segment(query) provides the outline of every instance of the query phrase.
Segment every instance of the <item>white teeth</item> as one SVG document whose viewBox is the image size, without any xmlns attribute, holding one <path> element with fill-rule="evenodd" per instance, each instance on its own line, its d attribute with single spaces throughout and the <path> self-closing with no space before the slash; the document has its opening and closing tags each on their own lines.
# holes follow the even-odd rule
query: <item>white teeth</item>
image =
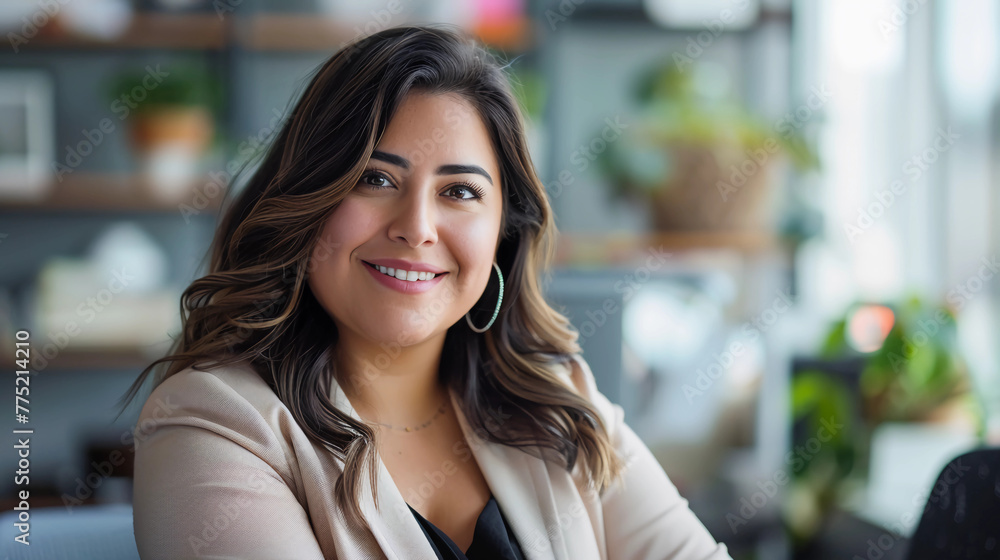
<svg viewBox="0 0 1000 560">
<path fill-rule="evenodd" d="M 401 269 L 395 269 L 376 265 L 379 271 L 383 273 L 401 280 L 410 281 L 414 282 L 433 279 L 436 275 L 436 274 L 429 272 L 408 271 Z"/>
</svg>

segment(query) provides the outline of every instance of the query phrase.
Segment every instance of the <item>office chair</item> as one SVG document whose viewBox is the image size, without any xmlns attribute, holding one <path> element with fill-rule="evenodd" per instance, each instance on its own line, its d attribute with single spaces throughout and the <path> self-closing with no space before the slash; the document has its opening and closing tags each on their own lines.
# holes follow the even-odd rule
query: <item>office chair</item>
<svg viewBox="0 0 1000 560">
<path fill-rule="evenodd" d="M 910 542 L 907 560 L 978 559 L 1000 559 L 1000 448 L 982 448 L 957 456 L 942 470 L 930 492 L 918 526 Z"/>
</svg>

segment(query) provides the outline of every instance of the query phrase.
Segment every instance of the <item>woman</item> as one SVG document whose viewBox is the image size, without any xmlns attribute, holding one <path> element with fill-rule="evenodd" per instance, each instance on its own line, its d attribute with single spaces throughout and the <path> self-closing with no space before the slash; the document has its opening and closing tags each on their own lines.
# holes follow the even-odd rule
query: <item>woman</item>
<svg viewBox="0 0 1000 560">
<path fill-rule="evenodd" d="M 127 393 L 130 400 L 157 363 L 162 365 L 135 429 L 134 529 L 142 558 L 385 558 L 598 559 L 729 558 L 687 506 L 647 448 L 623 422 L 623 410 L 599 393 L 570 323 L 543 300 L 538 276 L 547 271 L 556 230 L 548 201 L 530 161 L 521 116 L 501 67 L 469 37 L 436 26 L 389 28 L 342 49 L 319 69 L 241 194 L 228 211 L 214 240 L 210 273 L 192 283 L 182 296 L 183 332 L 171 355 L 146 368 Z"/>
</svg>

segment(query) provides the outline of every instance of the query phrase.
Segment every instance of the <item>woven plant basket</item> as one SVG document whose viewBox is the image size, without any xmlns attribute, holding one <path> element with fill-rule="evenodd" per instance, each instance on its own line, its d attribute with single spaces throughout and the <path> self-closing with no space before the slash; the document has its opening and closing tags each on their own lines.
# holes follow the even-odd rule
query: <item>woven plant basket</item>
<svg viewBox="0 0 1000 560">
<path fill-rule="evenodd" d="M 673 164 L 671 178 L 658 189 L 650 193 L 649 200 L 654 227 L 661 231 L 696 230 L 740 230 L 773 231 L 777 228 L 775 206 L 777 192 L 772 183 L 775 169 L 780 167 L 781 154 L 770 152 L 760 165 L 741 148 L 672 143 L 666 147 Z"/>
</svg>

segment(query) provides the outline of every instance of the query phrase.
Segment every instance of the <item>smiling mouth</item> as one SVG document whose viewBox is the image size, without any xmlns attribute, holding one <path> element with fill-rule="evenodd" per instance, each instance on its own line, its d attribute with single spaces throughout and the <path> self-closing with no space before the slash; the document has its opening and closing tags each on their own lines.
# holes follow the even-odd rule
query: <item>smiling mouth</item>
<svg viewBox="0 0 1000 560">
<path fill-rule="evenodd" d="M 366 265 L 387 276 L 395 278 L 402 281 L 417 282 L 427 281 L 449 273 L 447 272 L 440 273 L 422 272 L 415 273 L 411 272 L 406 272 L 403 278 L 399 276 L 400 271 L 398 270 L 373 264 L 366 261 L 361 261 Z"/>
</svg>

